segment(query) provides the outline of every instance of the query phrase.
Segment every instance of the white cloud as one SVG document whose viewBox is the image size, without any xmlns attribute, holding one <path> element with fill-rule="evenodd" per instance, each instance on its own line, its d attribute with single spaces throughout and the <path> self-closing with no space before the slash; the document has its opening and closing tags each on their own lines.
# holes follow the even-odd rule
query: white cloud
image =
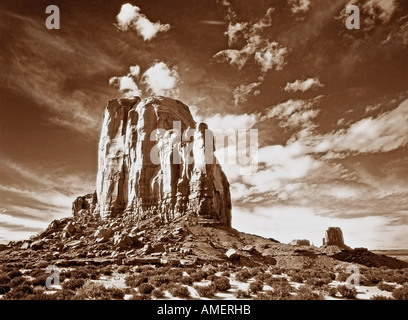
<svg viewBox="0 0 408 320">
<path fill-rule="evenodd" d="M 400 147 L 405 146 L 408 142 L 408 98 L 393 110 L 381 114 L 375 118 L 371 117 L 365 118 L 354 123 L 347 128 L 321 136 L 315 136 L 312 142 L 314 152 L 331 152 L 331 155 L 335 157 L 344 153 L 368 153 L 387 152 L 398 149 Z"/>
<path fill-rule="evenodd" d="M 320 111 L 317 109 L 313 109 L 314 104 L 319 98 L 309 100 L 293 100 L 291 99 L 268 109 L 267 110 L 266 115 L 261 119 L 275 118 L 280 120 L 280 126 L 284 127 L 297 128 L 309 128 L 313 127 L 312 120 L 317 117 Z"/>
<path fill-rule="evenodd" d="M 253 114 L 242 114 L 238 115 L 230 114 L 224 115 L 216 114 L 206 118 L 205 121 L 208 125 L 210 129 L 214 130 L 216 129 L 220 129 L 224 131 L 228 129 L 232 129 L 237 130 L 242 129 L 247 130 L 253 127 L 257 120 L 257 115 Z"/>
<path fill-rule="evenodd" d="M 363 4 L 363 8 L 367 14 L 368 14 L 374 19 L 378 19 L 382 21 L 383 23 L 387 23 L 391 18 L 397 7 L 397 3 L 396 0 L 368 0 Z"/>
<path fill-rule="evenodd" d="M 119 86 L 119 90 L 124 93 L 124 97 L 127 98 L 132 98 L 137 96 L 141 96 L 141 91 L 136 84 L 131 76 L 127 75 L 129 76 L 117 77 L 112 77 L 109 81 L 110 84 L 118 85 Z"/>
<path fill-rule="evenodd" d="M 292 13 L 294 14 L 307 12 L 309 10 L 311 2 L 310 0 L 288 0 L 288 3 L 291 8 Z"/>
<path fill-rule="evenodd" d="M 157 62 L 152 66 L 144 73 L 142 77 L 142 81 L 146 84 L 147 88 L 151 92 L 156 95 L 163 95 L 177 97 L 179 93 L 179 89 L 177 88 L 177 84 L 179 81 L 179 74 L 175 68 L 171 69 L 163 62 Z"/>
<path fill-rule="evenodd" d="M 303 80 L 297 80 L 291 83 L 287 83 L 284 89 L 285 91 L 290 92 L 294 92 L 298 91 L 305 92 L 311 89 L 314 89 L 319 87 L 323 87 L 323 84 L 321 84 L 318 78 L 308 78 L 308 79 L 301 81 Z"/>
<path fill-rule="evenodd" d="M 225 33 L 225 36 L 226 34 L 228 38 L 228 42 L 230 46 L 234 44 L 238 40 L 239 36 L 239 34 L 243 32 L 246 27 L 247 29 L 248 23 L 242 22 L 231 24 L 233 23 L 229 23 L 227 30 Z"/>
<path fill-rule="evenodd" d="M 287 48 L 281 46 L 276 42 L 269 42 L 263 47 L 259 48 L 255 55 L 255 59 L 261 66 L 263 72 L 267 72 L 269 70 L 274 69 L 278 71 L 283 69 L 286 64 L 285 59 L 288 53 Z"/>
<path fill-rule="evenodd" d="M 274 9 L 268 9 L 267 12 L 263 18 L 256 22 L 249 23 L 243 22 L 232 24 L 230 23 L 226 32 L 230 46 L 236 42 L 239 36 L 242 36 L 246 43 L 240 50 L 236 49 L 229 49 L 223 50 L 214 55 L 215 58 L 222 62 L 227 62 L 239 69 L 241 69 L 251 58 L 260 65 L 263 73 L 264 73 L 272 69 L 281 70 L 286 63 L 285 59 L 288 53 L 287 48 L 280 46 L 277 42 L 271 41 L 263 35 L 264 29 L 271 26 L 272 22 L 271 15 Z"/>
<path fill-rule="evenodd" d="M 121 9 L 118 15 L 116 16 L 118 28 L 122 30 L 127 30 L 131 28 L 135 30 L 142 36 L 145 41 L 148 41 L 152 39 L 160 32 L 167 32 L 170 28 L 170 24 L 161 24 L 159 21 L 154 23 L 149 20 L 145 15 L 140 12 L 140 8 L 127 3 L 127 4 L 122 5 Z"/>
<path fill-rule="evenodd" d="M 233 94 L 234 99 L 234 103 L 237 107 L 240 104 L 247 102 L 247 98 L 254 90 L 256 88 L 262 83 L 260 82 L 252 82 L 254 83 L 247 84 L 243 84 L 234 89 Z M 255 96 L 257 91 L 256 90 L 254 94 Z"/>
</svg>

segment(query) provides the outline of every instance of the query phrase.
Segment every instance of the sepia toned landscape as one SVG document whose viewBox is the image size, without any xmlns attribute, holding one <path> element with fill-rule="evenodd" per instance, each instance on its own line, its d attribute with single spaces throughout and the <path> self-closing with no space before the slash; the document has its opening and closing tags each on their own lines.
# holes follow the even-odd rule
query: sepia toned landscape
<svg viewBox="0 0 408 320">
<path fill-rule="evenodd" d="M 339 300 L 408 300 L 408 63 L 408 3 L 396 0 L 334 0 L 263 0 L 165 1 L 67 1 L 20 3 L 6 0 L 0 6 L 0 300 L 152 300 L 156 301 Z"/>
</svg>

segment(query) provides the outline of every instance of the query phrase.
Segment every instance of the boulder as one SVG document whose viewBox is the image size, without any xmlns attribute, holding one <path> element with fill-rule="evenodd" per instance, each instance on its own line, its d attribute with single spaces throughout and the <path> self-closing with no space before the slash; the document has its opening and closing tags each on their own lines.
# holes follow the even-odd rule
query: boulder
<svg viewBox="0 0 408 320">
<path fill-rule="evenodd" d="M 239 255 L 237 251 L 234 249 L 230 249 L 224 254 L 226 255 L 228 259 L 232 260 L 236 260 L 239 259 Z"/>
<path fill-rule="evenodd" d="M 64 228 L 63 230 L 68 237 L 72 237 L 76 231 L 76 229 L 74 224 L 71 220 Z"/>
<path fill-rule="evenodd" d="M 42 248 L 44 244 L 43 241 L 39 240 L 38 241 L 32 242 L 30 246 L 30 248 L 35 249 L 35 250 L 38 249 Z"/>
<path fill-rule="evenodd" d="M 95 232 L 94 237 L 96 239 L 98 239 L 98 242 L 103 242 L 108 241 L 111 236 L 113 235 L 113 231 L 111 229 L 107 228 L 103 228 L 99 229 Z"/>
<path fill-rule="evenodd" d="M 25 250 L 29 248 L 30 247 L 30 243 L 26 241 L 22 243 L 24 244 L 21 245 L 21 249 Z"/>
<path fill-rule="evenodd" d="M 8 248 L 6 244 L 0 244 L 0 251 L 3 251 L 7 249 Z"/>
<path fill-rule="evenodd" d="M 253 245 L 246 245 L 240 250 L 245 251 L 251 253 L 255 251 L 255 246 Z"/>
<path fill-rule="evenodd" d="M 153 247 L 153 251 L 154 253 L 165 252 L 165 248 L 163 244 L 159 243 L 161 244 L 155 244 Z"/>
<path fill-rule="evenodd" d="M 115 236 L 114 237 L 114 244 L 118 249 L 123 250 L 130 247 L 134 245 L 134 239 L 131 237 L 127 235 L 124 235 L 120 234 Z"/>
<path fill-rule="evenodd" d="M 151 244 L 148 244 L 144 245 L 144 246 L 142 250 L 144 254 L 149 254 L 155 251 L 154 250 L 154 249 Z"/>
</svg>

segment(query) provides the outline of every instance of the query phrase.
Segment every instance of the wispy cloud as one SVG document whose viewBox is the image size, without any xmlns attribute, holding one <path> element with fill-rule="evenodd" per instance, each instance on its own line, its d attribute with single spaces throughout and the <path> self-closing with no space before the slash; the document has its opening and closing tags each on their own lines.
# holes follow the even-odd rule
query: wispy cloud
<svg viewBox="0 0 408 320">
<path fill-rule="evenodd" d="M 43 21 L 33 18 L 9 14 L 2 11 L 1 15 L 9 15 L 18 22 L 15 32 L 18 36 L 18 41 L 14 41 L 4 48 L 5 52 L 0 62 L 0 67 L 6 71 L 0 74 L 0 81 L 6 86 L 33 99 L 39 107 L 49 113 L 48 121 L 59 126 L 63 126 L 83 134 L 96 136 L 99 131 L 100 117 L 95 115 L 95 109 L 100 102 L 102 107 L 107 93 L 101 88 L 89 81 L 97 74 L 104 71 L 116 69 L 115 62 L 106 54 L 90 43 L 76 38 L 62 37 L 57 34 L 49 32 L 43 25 Z M 77 84 L 84 83 L 81 90 L 71 90 L 67 85 L 72 79 L 79 76 Z"/>
<path fill-rule="evenodd" d="M 404 146 L 408 143 L 408 100 L 404 100 L 396 109 L 381 114 L 376 117 L 370 117 L 362 119 L 352 124 L 347 128 L 324 135 L 318 135 L 314 137 L 312 143 L 314 151 L 328 153 L 334 157 L 338 156 L 342 157 L 346 154 L 388 152 Z"/>
<path fill-rule="evenodd" d="M 233 93 L 234 103 L 237 107 L 240 103 L 241 104 L 246 102 L 249 95 L 254 91 L 254 95 L 258 95 L 259 94 L 259 90 L 255 90 L 256 88 L 260 86 L 261 82 L 252 82 L 254 83 L 247 84 L 243 84 L 234 89 Z"/>
<path fill-rule="evenodd" d="M 311 1 L 309 0 L 288 0 L 288 4 L 290 7 L 293 14 L 303 13 L 307 12 L 310 8 Z"/>
<path fill-rule="evenodd" d="M 249 23 L 230 23 L 226 32 L 230 46 L 239 38 L 237 37 L 242 36 L 246 43 L 241 49 L 228 49 L 220 51 L 214 55 L 214 58 L 221 62 L 227 62 L 241 70 L 249 60 L 253 59 L 253 61 L 260 65 L 262 72 L 266 72 L 273 69 L 281 71 L 286 63 L 286 57 L 288 53 L 288 49 L 282 46 L 275 41 L 270 41 L 263 33 L 264 29 L 271 26 L 272 22 L 271 16 L 274 9 L 268 9 L 264 17 L 258 21 Z"/>
</svg>

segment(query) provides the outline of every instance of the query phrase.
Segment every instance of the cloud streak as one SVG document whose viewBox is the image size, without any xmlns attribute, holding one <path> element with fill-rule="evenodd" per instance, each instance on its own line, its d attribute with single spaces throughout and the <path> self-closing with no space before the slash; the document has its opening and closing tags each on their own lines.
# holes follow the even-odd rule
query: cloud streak
<svg viewBox="0 0 408 320">
<path fill-rule="evenodd" d="M 297 80 L 291 83 L 289 81 L 286 85 L 284 89 L 287 92 L 295 92 L 299 91 L 301 92 L 305 92 L 312 89 L 316 89 L 325 85 L 321 84 L 318 78 L 309 78 L 305 80 Z"/>
</svg>

